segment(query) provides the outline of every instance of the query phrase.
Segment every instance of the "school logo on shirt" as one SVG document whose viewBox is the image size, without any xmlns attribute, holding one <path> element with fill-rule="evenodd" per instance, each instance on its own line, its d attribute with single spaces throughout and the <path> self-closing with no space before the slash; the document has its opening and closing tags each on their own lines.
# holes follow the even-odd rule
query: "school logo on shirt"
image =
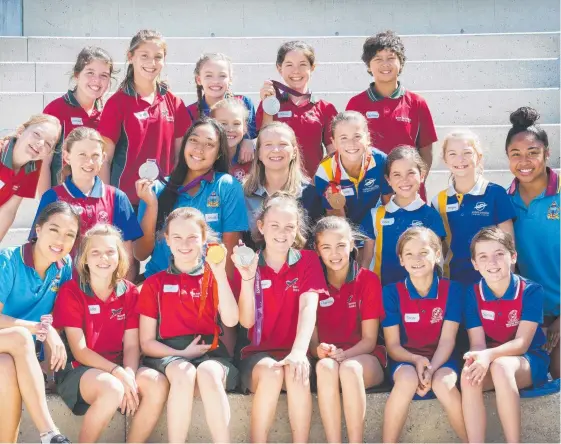
<svg viewBox="0 0 561 444">
<path fill-rule="evenodd" d="M 293 291 L 298 291 L 298 288 L 297 283 L 299 279 L 298 278 L 294 278 L 294 279 L 286 281 L 286 286 L 285 291 L 292 287 Z"/>
<path fill-rule="evenodd" d="M 365 179 L 364 185 L 363 192 L 371 192 L 379 188 L 379 186 L 375 184 L 376 180 L 377 179 L 367 179 L 366 181 Z"/>
<path fill-rule="evenodd" d="M 163 117 L 169 122 L 174 122 L 174 118 L 173 115 L 170 115 L 168 110 L 167 109 L 163 109 L 161 112 L 162 117 Z"/>
<path fill-rule="evenodd" d="M 209 196 L 207 200 L 207 207 L 214 208 L 215 208 L 219 207 L 220 203 L 220 200 L 217 194 L 213 190 Z"/>
<path fill-rule="evenodd" d="M 104 211 L 100 211 L 98 214 L 98 221 L 102 223 L 108 223 L 109 219 L 108 213 Z"/>
<path fill-rule="evenodd" d="M 396 116 L 396 120 L 402 122 L 407 123 L 411 123 L 411 119 L 405 116 Z"/>
<path fill-rule="evenodd" d="M 123 320 L 125 319 L 125 315 L 126 314 L 122 313 L 123 309 L 122 306 L 121 308 L 115 309 L 111 309 L 111 313 L 110 320 L 114 319 L 115 318 L 119 321 Z"/>
<path fill-rule="evenodd" d="M 547 215 L 547 219 L 550 220 L 560 220 L 559 206 L 558 205 L 554 200 L 548 209 Z"/>
<path fill-rule="evenodd" d="M 84 212 L 84 208 L 82 206 L 78 205 L 72 205 L 73 209 L 81 216 Z"/>
<path fill-rule="evenodd" d="M 54 293 L 57 293 L 59 289 L 59 284 L 61 276 L 60 274 L 57 274 L 51 284 L 50 291 Z"/>
<path fill-rule="evenodd" d="M 423 226 L 423 222 L 419 220 L 414 220 L 411 222 L 411 226 L 414 227 L 421 227 Z"/>
<path fill-rule="evenodd" d="M 437 307 L 433 309 L 431 318 L 430 323 L 433 324 L 438 323 L 443 321 L 443 310 L 439 307 Z"/>
<path fill-rule="evenodd" d="M 196 291 L 195 289 L 191 289 L 190 292 L 191 297 L 194 298 L 200 298 L 200 291 Z"/>
<path fill-rule="evenodd" d="M 473 210 L 472 215 L 481 216 L 489 216 L 489 212 L 488 211 L 484 211 L 488 205 L 487 203 L 483 202 L 477 202 L 474 207 L 474 212 Z"/>
<path fill-rule="evenodd" d="M 350 295 L 347 300 L 348 307 L 349 309 L 356 308 L 356 303 L 357 302 L 353 301 L 353 295 Z"/>
<path fill-rule="evenodd" d="M 321 123 L 321 121 L 317 114 L 314 110 L 311 110 L 304 114 L 304 116 L 305 118 L 310 121 L 314 121 L 320 123 Z"/>
<path fill-rule="evenodd" d="M 20 186 L 16 184 L 17 185 L 13 185 L 12 188 L 12 190 L 15 192 L 19 190 Z"/>
<path fill-rule="evenodd" d="M 513 327 L 518 326 L 520 321 L 518 317 L 518 311 L 516 310 L 511 310 L 508 315 L 508 320 L 506 326 L 509 327 Z"/>
</svg>

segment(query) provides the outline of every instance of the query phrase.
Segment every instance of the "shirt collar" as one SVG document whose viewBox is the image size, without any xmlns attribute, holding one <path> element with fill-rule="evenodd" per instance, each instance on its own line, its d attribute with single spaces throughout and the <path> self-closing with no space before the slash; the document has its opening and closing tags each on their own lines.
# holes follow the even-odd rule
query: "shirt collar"
<svg viewBox="0 0 561 444">
<path fill-rule="evenodd" d="M 268 192 L 262 184 L 259 184 L 253 194 L 260 197 L 264 198 L 269 196 Z M 301 184 L 299 191 L 295 197 L 297 198 L 297 199 L 301 197 L 304 190 L 309 184 L 303 181 Z"/>
<path fill-rule="evenodd" d="M 418 194 L 415 200 L 405 207 L 401 207 L 397 205 L 394 201 L 396 195 L 392 195 L 389 202 L 385 205 L 387 213 L 393 213 L 401 209 L 408 211 L 415 211 L 422 207 L 425 203 Z"/>
<path fill-rule="evenodd" d="M 132 81 L 128 81 L 123 87 L 122 89 L 124 93 L 130 96 L 134 97 L 138 97 L 138 95 L 134 87 L 134 82 Z M 168 89 L 167 85 L 161 82 L 157 82 L 157 93 L 161 96 L 165 95 L 167 93 Z"/>
<path fill-rule="evenodd" d="M 64 101 L 69 105 L 73 107 L 81 107 L 81 106 L 75 96 L 75 90 L 68 90 L 66 94 L 63 97 Z M 101 99 L 96 99 L 94 103 L 94 107 L 97 111 L 101 111 L 102 110 L 102 106 Z"/>
<path fill-rule="evenodd" d="M 496 297 L 483 278 L 480 280 L 479 285 L 480 294 L 483 301 L 506 300 L 515 300 L 518 296 L 520 285 L 520 277 L 511 272 L 511 277 L 509 285 L 504 295 L 500 298 Z"/>
<path fill-rule="evenodd" d="M 119 280 L 115 287 L 114 293 L 116 297 L 120 297 L 126 293 L 127 287 L 126 283 L 122 280 Z M 80 290 L 84 293 L 89 297 L 94 297 L 96 296 L 88 282 L 83 282 L 80 279 Z"/>
<path fill-rule="evenodd" d="M 392 99 L 399 99 L 404 95 L 406 91 L 398 80 L 398 85 L 396 89 L 387 97 L 382 96 L 377 93 L 375 89 L 375 82 L 372 82 L 367 90 L 367 94 L 371 101 L 375 102 L 380 101 L 387 98 Z"/>
<path fill-rule="evenodd" d="M 343 166 L 342 161 L 339 155 L 334 155 L 333 153 L 331 163 L 332 161 L 332 171 L 334 176 L 336 171 L 338 167 L 341 172 L 341 180 L 348 180 L 355 184 L 358 184 L 360 178 L 356 179 L 350 177 Z M 368 159 L 369 163 L 366 168 L 366 173 L 377 165 L 374 156 L 372 153 L 372 149 L 373 148 L 369 147 L 363 156 L 361 167 L 361 175 L 364 168 L 365 159 Z M 362 177 L 363 180 L 366 175 Z"/>
<path fill-rule="evenodd" d="M 439 278 L 436 272 L 434 272 L 433 277 L 433 281 L 429 290 L 428 294 L 424 297 L 419 294 L 416 288 L 411 281 L 409 277 L 405 277 L 405 285 L 409 294 L 411 299 L 438 299 L 438 294 Z"/>
<path fill-rule="evenodd" d="M 13 152 L 18 138 L 11 138 L 5 147 L 1 150 L 0 155 L 0 160 L 4 166 L 5 166 L 13 171 Z M 30 161 L 24 165 L 23 169 L 26 175 L 32 172 L 37 170 L 38 166 L 36 161 Z"/>
<path fill-rule="evenodd" d="M 33 249 L 36 241 L 31 241 L 27 242 L 20 247 L 20 250 L 23 263 L 30 268 L 35 269 L 33 257 Z M 54 263 L 58 270 L 62 269 L 66 262 L 66 258 L 62 259 Z"/>
<path fill-rule="evenodd" d="M 549 197 L 555 195 L 559 193 L 561 189 L 561 185 L 558 174 L 554 170 L 549 167 L 546 167 L 548 178 L 547 186 L 544 192 L 544 197 Z M 519 179 L 515 178 L 506 192 L 511 195 L 515 195 L 518 191 Z"/>
<path fill-rule="evenodd" d="M 300 251 L 293 248 L 289 248 L 287 260 L 288 266 L 292 266 L 298 262 L 301 258 L 301 253 Z M 261 266 L 267 266 L 266 262 L 262 253 L 259 253 L 258 265 Z"/>
<path fill-rule="evenodd" d="M 485 194 L 489 181 L 485 179 L 480 175 L 477 180 L 475 184 L 471 190 L 464 194 L 470 194 L 476 196 L 480 196 Z M 457 194 L 462 194 L 457 192 L 453 183 L 447 189 L 447 196 L 453 196 Z"/>
<path fill-rule="evenodd" d="M 173 260 L 173 256 L 171 256 L 170 262 L 167 271 L 168 274 L 177 275 L 183 274 L 187 274 L 191 276 L 198 276 L 203 274 L 204 272 L 204 262 L 200 261 L 195 267 L 186 273 L 184 273 L 176 267 Z"/>
<path fill-rule="evenodd" d="M 96 198 L 102 198 L 104 193 L 105 186 L 101 180 L 97 175 L 95 178 L 94 185 L 88 197 L 76 186 L 72 180 L 72 176 L 68 176 L 63 184 L 64 187 L 69 194 L 74 198 L 85 198 L 89 197 Z"/>
</svg>

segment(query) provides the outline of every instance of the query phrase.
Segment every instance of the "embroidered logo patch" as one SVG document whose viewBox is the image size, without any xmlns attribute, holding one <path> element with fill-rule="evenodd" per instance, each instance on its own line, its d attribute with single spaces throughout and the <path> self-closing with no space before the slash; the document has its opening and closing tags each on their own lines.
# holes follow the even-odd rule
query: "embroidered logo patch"
<svg viewBox="0 0 561 444">
<path fill-rule="evenodd" d="M 207 207 L 214 208 L 215 208 L 219 207 L 220 203 L 220 200 L 217 194 L 213 190 L 209 196 L 207 200 Z"/>
<path fill-rule="evenodd" d="M 351 308 L 356 308 L 356 304 L 357 305 L 355 301 L 353 301 L 353 295 L 350 295 L 347 300 L 348 308 L 353 309 Z"/>
<path fill-rule="evenodd" d="M 433 309 L 431 318 L 430 323 L 433 324 L 438 323 L 443 321 L 443 310 L 439 307 L 437 307 Z"/>
<path fill-rule="evenodd" d="M 298 278 L 294 278 L 294 279 L 286 281 L 286 286 L 285 291 L 287 291 L 291 286 L 293 290 L 294 291 L 298 291 L 298 288 L 297 283 L 299 279 Z"/>
<path fill-rule="evenodd" d="M 98 214 L 98 221 L 102 223 L 107 223 L 109 222 L 109 218 L 108 213 L 102 210 Z"/>
<path fill-rule="evenodd" d="M 120 308 L 116 309 L 111 309 L 111 313 L 110 320 L 116 318 L 118 319 L 116 320 L 122 320 L 126 317 L 125 316 L 122 312 L 123 308 Z"/>
<path fill-rule="evenodd" d="M 506 326 L 509 327 L 513 327 L 518 326 L 520 321 L 518 317 L 518 311 L 516 310 L 511 310 L 508 315 L 508 320 Z"/>
<path fill-rule="evenodd" d="M 560 220 L 559 206 L 558 206 L 557 202 L 554 201 L 548 208 L 547 217 L 548 220 Z"/>
</svg>

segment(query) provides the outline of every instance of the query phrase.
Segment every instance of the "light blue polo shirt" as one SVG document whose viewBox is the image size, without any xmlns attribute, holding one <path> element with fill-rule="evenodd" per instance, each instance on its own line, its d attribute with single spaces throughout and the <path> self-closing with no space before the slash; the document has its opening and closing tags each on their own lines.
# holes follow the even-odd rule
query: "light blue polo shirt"
<svg viewBox="0 0 561 444">
<path fill-rule="evenodd" d="M 202 212 L 208 225 L 221 239 L 223 233 L 236 232 L 243 232 L 248 230 L 248 221 L 243 192 L 241 184 L 229 174 L 216 172 L 212 181 L 202 180 L 199 189 L 194 196 L 184 193 L 178 196 L 174 209 L 182 207 L 188 207 L 195 208 Z M 147 277 L 168 268 L 171 252 L 164 238 L 159 238 L 156 242 L 151 258 L 146 265 L 145 276 Z M 145 202 L 141 201 L 138 212 L 138 220 L 142 221 L 146 208 Z M 155 185 L 155 192 L 158 197 L 166 186 L 158 181 Z"/>
<path fill-rule="evenodd" d="M 516 213 L 516 218 L 514 226 L 518 256 L 517 264 L 521 275 L 542 285 L 544 289 L 544 315 L 559 316 L 560 312 L 560 261 L 560 183 L 558 175 L 552 170 L 548 168 L 548 184 L 544 192 L 532 200 L 528 207 L 523 201 L 519 193 L 517 180 L 513 181 L 508 191 L 511 197 Z"/>
<path fill-rule="evenodd" d="M 72 278 L 72 262 L 69 255 L 62 261 L 51 264 L 43 280 L 34 268 L 32 249 L 33 243 L 27 243 L 21 246 L 4 249 L 0 251 L 0 303 L 4 304 L 2 314 L 18 319 L 39 322 L 42 315 L 51 314 L 60 285 Z"/>
</svg>

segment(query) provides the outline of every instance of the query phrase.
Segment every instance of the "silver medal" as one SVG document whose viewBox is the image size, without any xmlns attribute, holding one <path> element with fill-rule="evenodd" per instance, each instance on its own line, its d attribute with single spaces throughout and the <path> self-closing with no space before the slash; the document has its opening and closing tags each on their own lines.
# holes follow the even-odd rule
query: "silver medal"
<svg viewBox="0 0 561 444">
<path fill-rule="evenodd" d="M 250 248 L 244 245 L 243 245 L 239 247 L 238 246 L 237 252 L 240 262 L 243 266 L 247 266 L 251 264 L 255 256 L 255 252 Z"/>
<path fill-rule="evenodd" d="M 140 166 L 139 171 L 139 178 L 154 181 L 159 177 L 160 173 L 159 167 L 154 159 L 148 159 L 145 163 Z"/>
<path fill-rule="evenodd" d="M 280 102 L 276 96 L 268 96 L 263 100 L 262 104 L 263 110 L 266 114 L 271 115 L 276 115 L 280 110 L 281 105 Z"/>
</svg>

